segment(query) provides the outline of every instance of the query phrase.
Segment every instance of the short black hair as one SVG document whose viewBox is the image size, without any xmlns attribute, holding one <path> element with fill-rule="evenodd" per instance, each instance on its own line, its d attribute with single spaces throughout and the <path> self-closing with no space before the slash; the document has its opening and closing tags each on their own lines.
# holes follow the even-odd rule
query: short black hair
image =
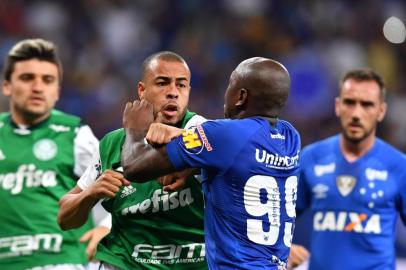
<svg viewBox="0 0 406 270">
<path fill-rule="evenodd" d="M 144 80 L 147 71 L 149 67 L 151 62 L 156 59 L 157 59 L 170 62 L 179 62 L 184 63 L 187 67 L 187 64 L 183 57 L 182 58 L 179 54 L 169 51 L 161 51 L 148 56 L 143 62 L 141 68 L 140 80 Z"/>
<path fill-rule="evenodd" d="M 42 39 L 36 38 L 38 39 L 25 39 L 19 42 L 12 47 L 8 53 L 3 66 L 3 79 L 9 81 L 14 70 L 15 63 L 21 61 L 36 59 L 53 63 L 58 66 L 59 79 L 59 83 L 63 82 L 62 81 L 62 77 L 63 71 L 61 62 L 57 54 L 57 50 L 56 46 L 52 42 Z"/>
<path fill-rule="evenodd" d="M 339 83 L 339 87 L 340 93 L 343 86 L 343 85 L 347 80 L 352 79 L 359 82 L 362 81 L 375 81 L 378 85 L 380 89 L 380 97 L 382 101 L 385 101 L 386 97 L 386 92 L 385 83 L 382 77 L 377 72 L 370 68 L 358 68 L 360 69 L 355 69 L 351 70 L 344 74 Z"/>
</svg>

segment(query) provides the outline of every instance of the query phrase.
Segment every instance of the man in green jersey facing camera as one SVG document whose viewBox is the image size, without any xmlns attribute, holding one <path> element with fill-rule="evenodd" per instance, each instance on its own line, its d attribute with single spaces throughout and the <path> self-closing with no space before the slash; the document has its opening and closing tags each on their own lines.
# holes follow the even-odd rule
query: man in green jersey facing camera
<svg viewBox="0 0 406 270">
<path fill-rule="evenodd" d="M 199 182 L 195 180 L 187 182 L 182 188 L 172 192 L 166 192 L 157 181 L 139 184 L 130 182 L 123 178 L 120 161 L 121 157 L 121 151 L 125 138 L 125 133 L 123 129 L 119 129 L 107 134 L 102 140 L 93 166 L 88 169 L 78 182 L 77 186 L 60 201 L 61 206 L 58 218 L 58 222 L 63 229 L 69 229 L 81 226 L 92 208 L 99 200 L 103 200 L 102 204 L 112 215 L 112 226 L 110 234 L 102 240 L 98 247 L 96 257 L 102 261 L 100 269 L 206 269 L 203 227 L 203 199 Z M 190 90 L 190 70 L 182 57 L 172 52 L 164 51 L 149 56 L 143 63 L 141 70 L 141 80 L 138 84 L 138 92 L 140 99 L 144 99 L 153 104 L 156 121 L 181 128 L 188 128 L 204 121 L 204 118 L 188 111 L 187 107 Z M 184 174 L 175 177 L 185 177 Z"/>
<path fill-rule="evenodd" d="M 29 269 L 63 269 L 67 270 L 84 269 L 88 257 L 92 257 L 92 254 L 86 254 L 86 245 L 81 244 L 79 239 L 86 231 L 91 229 L 91 223 L 85 220 L 86 225 L 79 229 L 69 232 L 61 231 L 56 221 L 59 198 L 76 185 L 76 181 L 84 172 L 91 162 L 92 153 L 97 150 L 98 142 L 88 125 L 82 125 L 79 118 L 53 109 L 59 97 L 62 74 L 62 67 L 54 45 L 50 42 L 40 39 L 27 39 L 16 44 L 9 52 L 4 63 L 2 91 L 4 95 L 10 98 L 10 112 L 0 114 L 0 253 L 0 269 L 14 270 Z M 96 229 L 86 235 L 96 237 L 96 242 L 105 234 L 106 228 L 101 236 Z"/>
</svg>

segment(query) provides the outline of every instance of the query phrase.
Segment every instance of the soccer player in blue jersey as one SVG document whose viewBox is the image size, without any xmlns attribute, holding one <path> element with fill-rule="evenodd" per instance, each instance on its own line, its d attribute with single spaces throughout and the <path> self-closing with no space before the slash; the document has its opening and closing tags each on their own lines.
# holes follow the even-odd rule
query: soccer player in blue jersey
<svg viewBox="0 0 406 270">
<path fill-rule="evenodd" d="M 128 103 L 124 112 L 123 121 L 126 132 L 126 139 L 122 156 L 125 178 L 136 181 L 145 181 L 151 178 L 186 168 L 201 168 L 205 198 L 205 224 L 206 256 L 210 269 L 285 269 L 290 248 L 295 219 L 295 205 L 299 171 L 298 156 L 300 148 L 300 140 L 298 132 L 287 122 L 277 118 L 287 99 L 290 86 L 290 79 L 287 70 L 279 63 L 269 59 L 257 57 L 246 60 L 239 64 L 231 75 L 228 88 L 225 94 L 225 115 L 228 120 L 209 121 L 188 130 L 165 146 L 154 148 L 144 143 L 143 139 L 153 119 L 152 106 L 145 101 Z"/>
<path fill-rule="evenodd" d="M 381 77 L 369 68 L 349 71 L 340 82 L 340 92 L 335 104 L 336 115 L 340 119 L 342 130 L 340 134 L 315 143 L 305 148 L 301 156 L 301 175 L 299 183 L 297 209 L 299 213 L 309 207 L 313 217 L 313 226 L 311 240 L 310 270 L 340 270 L 344 269 L 359 270 L 378 270 L 395 269 L 395 252 L 394 245 L 397 214 L 406 222 L 406 161 L 403 154 L 390 145 L 376 137 L 376 128 L 378 123 L 383 120 L 386 110 L 384 82 Z M 292 247 L 292 253 L 296 252 Z"/>
</svg>

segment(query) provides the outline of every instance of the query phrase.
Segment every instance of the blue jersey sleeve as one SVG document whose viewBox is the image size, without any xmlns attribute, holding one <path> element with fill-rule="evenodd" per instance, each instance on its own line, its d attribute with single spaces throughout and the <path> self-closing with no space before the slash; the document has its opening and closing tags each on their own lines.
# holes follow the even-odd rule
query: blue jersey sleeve
<svg viewBox="0 0 406 270">
<path fill-rule="evenodd" d="M 215 121 L 208 121 L 202 124 L 187 130 L 180 136 L 175 139 L 167 145 L 167 152 L 172 165 L 179 170 L 190 167 L 195 168 L 218 169 L 216 170 L 228 168 L 232 163 L 235 156 L 240 150 L 252 133 L 252 129 L 246 124 L 243 129 L 239 122 L 243 120 L 219 120 Z"/>
<path fill-rule="evenodd" d="M 406 173 L 404 173 L 398 180 L 400 184 L 399 185 L 399 191 L 397 201 L 397 207 L 400 216 L 404 225 L 406 225 Z"/>
<path fill-rule="evenodd" d="M 309 188 L 307 176 L 308 174 L 308 170 L 312 168 L 312 163 L 310 150 L 309 152 L 308 149 L 304 149 L 301 154 L 300 159 L 301 167 L 299 180 L 298 185 L 298 191 L 296 205 L 296 209 L 299 216 L 303 211 L 304 211 L 310 206 L 311 196 L 311 192 Z"/>
</svg>

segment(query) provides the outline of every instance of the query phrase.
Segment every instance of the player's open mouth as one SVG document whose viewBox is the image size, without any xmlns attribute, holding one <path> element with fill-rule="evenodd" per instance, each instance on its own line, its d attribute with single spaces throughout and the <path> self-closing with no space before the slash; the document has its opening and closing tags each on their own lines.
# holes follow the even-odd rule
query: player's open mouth
<svg viewBox="0 0 406 270">
<path fill-rule="evenodd" d="M 168 104 L 164 106 L 162 110 L 162 113 L 167 116 L 171 116 L 169 117 L 175 116 L 178 112 L 178 106 L 175 104 Z"/>
</svg>

